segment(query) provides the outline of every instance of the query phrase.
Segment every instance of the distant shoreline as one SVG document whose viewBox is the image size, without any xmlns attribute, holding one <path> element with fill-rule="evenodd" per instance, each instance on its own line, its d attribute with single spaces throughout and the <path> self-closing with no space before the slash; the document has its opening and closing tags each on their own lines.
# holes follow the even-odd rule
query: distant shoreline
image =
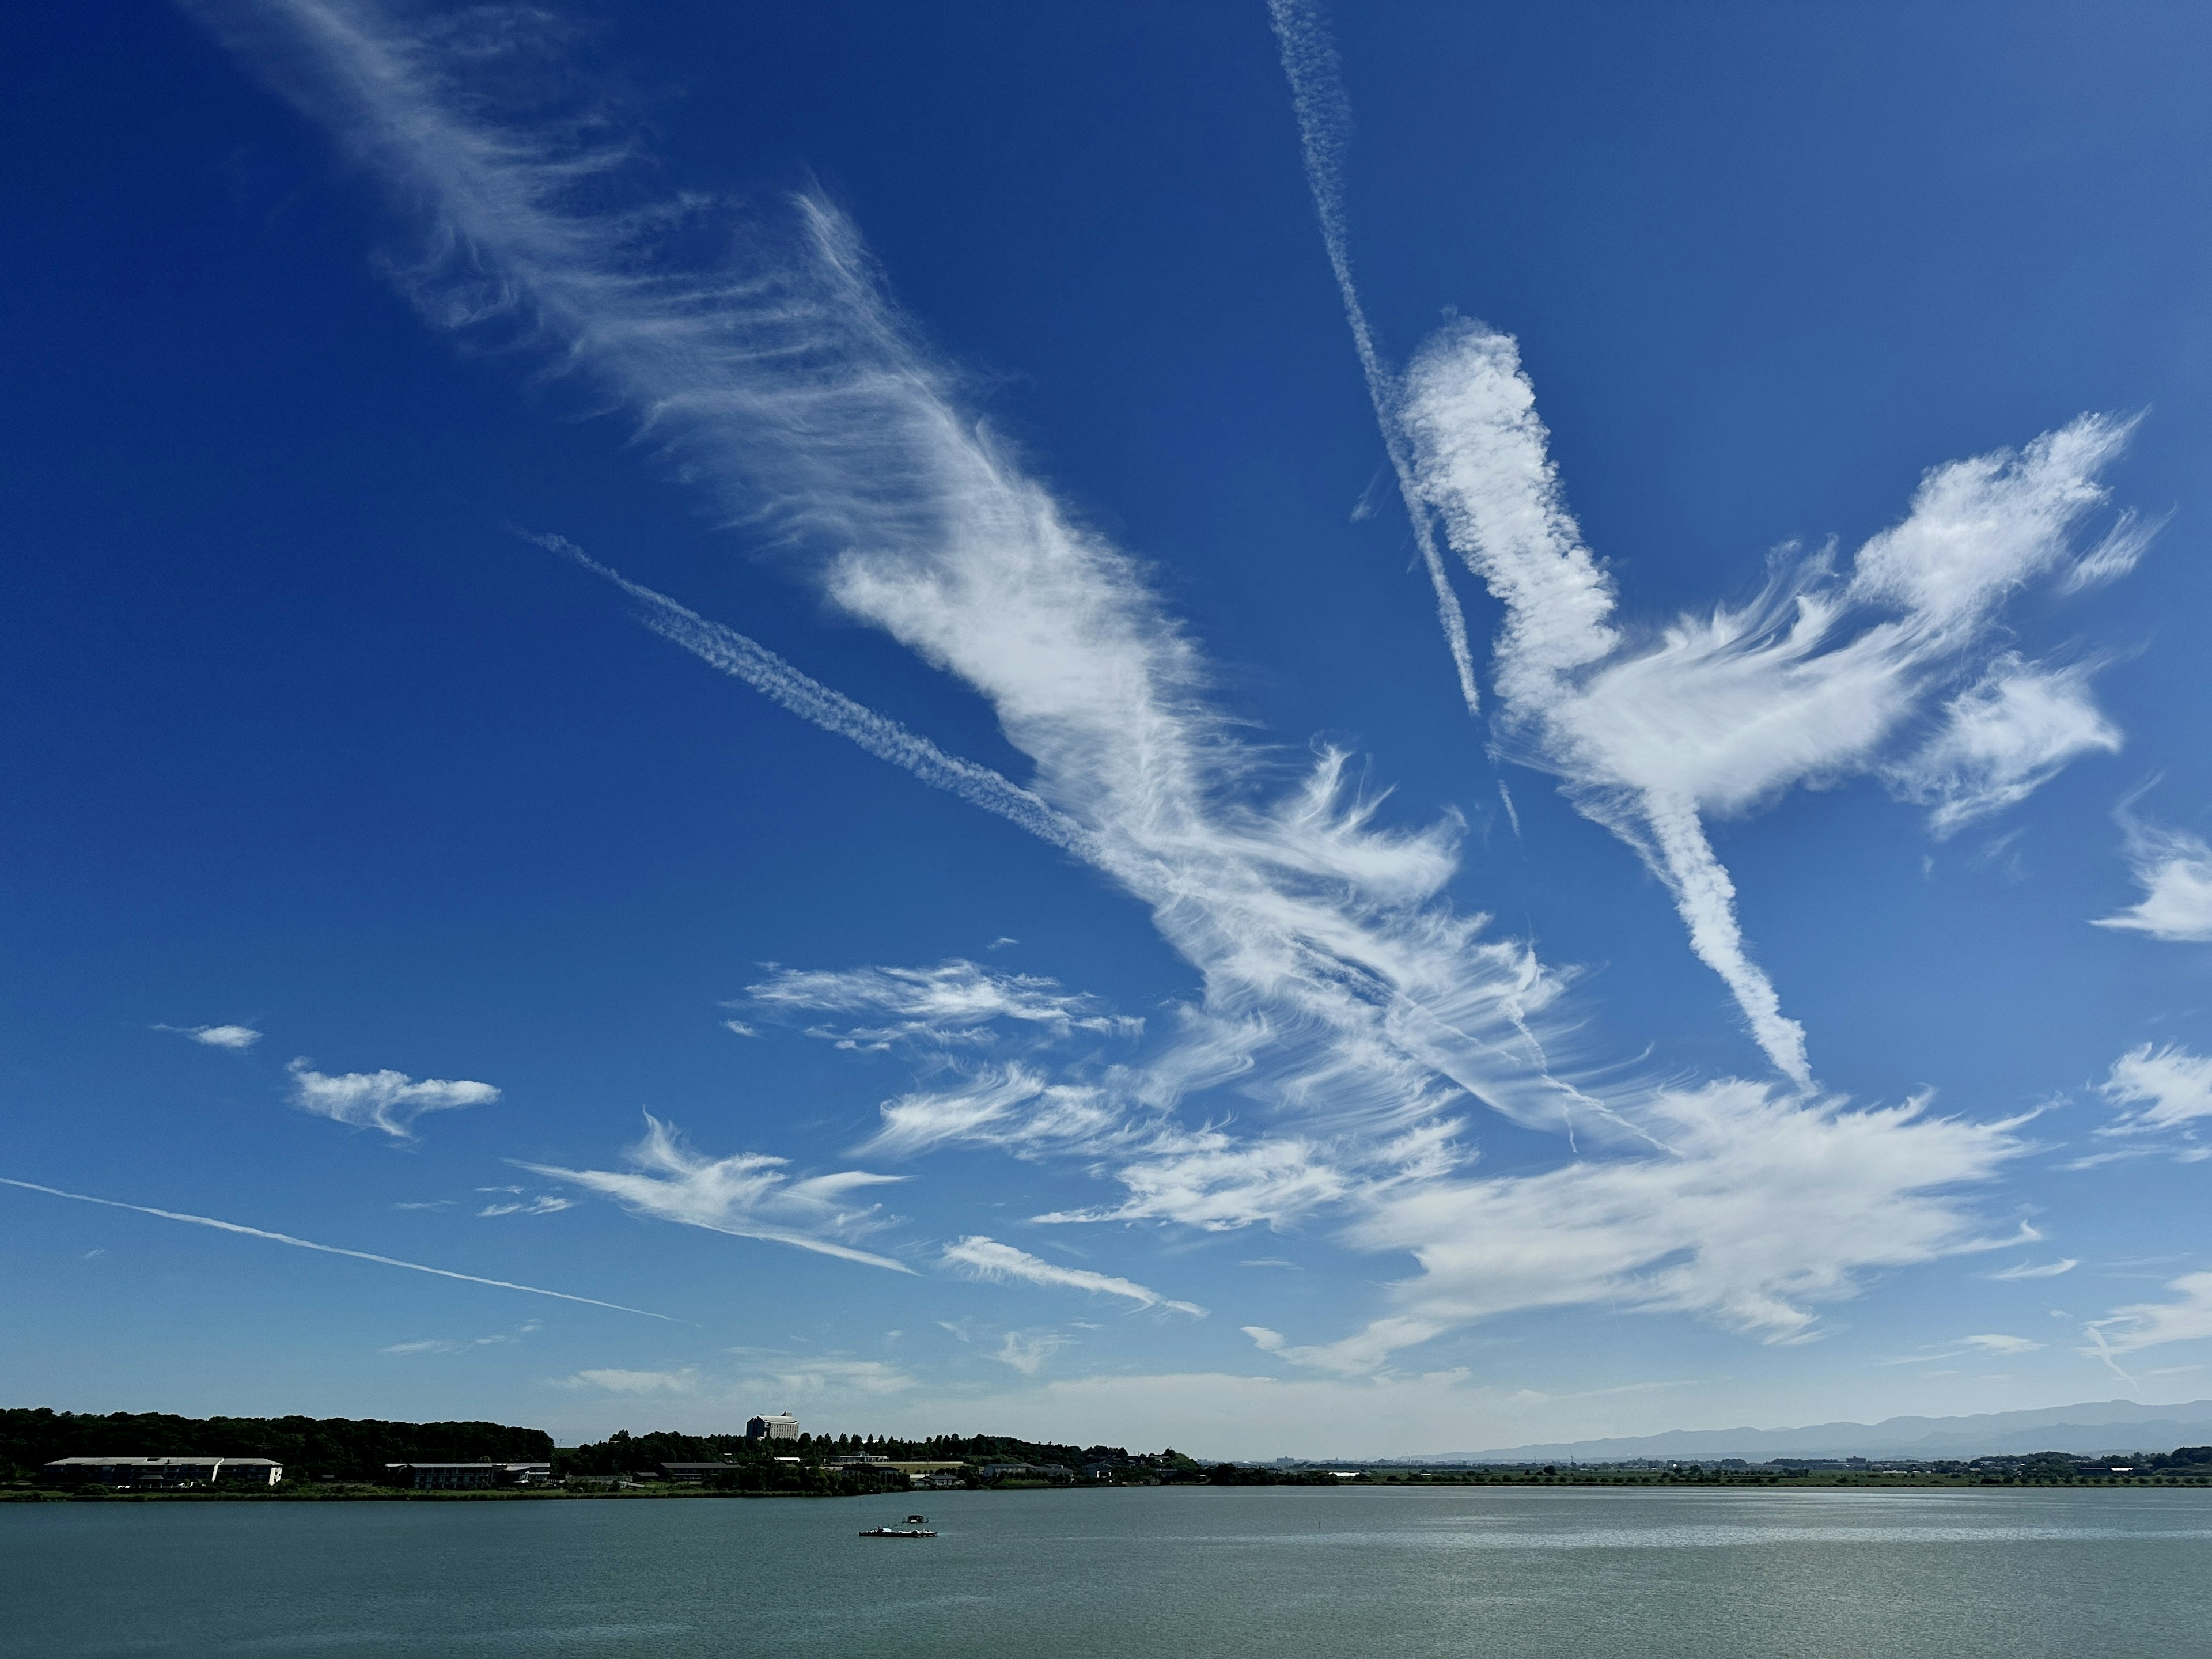
<svg viewBox="0 0 2212 1659">
<path fill-rule="evenodd" d="M 1515 1471 L 1364 1474 L 1334 1487 L 1304 1483 L 1295 1489 L 1310 1491 L 1358 1489 L 1634 1490 L 1733 1488 L 1766 1491 L 1848 1489 L 1851 1491 L 2201 1490 L 2212 1486 L 2212 1477 L 2124 1476 L 2022 1480 L 1969 1475 L 1814 1472 L 1803 1475 L 1737 1474 L 1672 1474 L 1633 1471 L 1579 1471 L 1552 1475 Z M 746 1492 L 690 1486 L 653 1486 L 623 1490 L 565 1490 L 555 1487 L 439 1491 L 350 1486 L 337 1490 L 311 1486 L 248 1490 L 117 1491 L 96 1494 L 45 1488 L 0 1489 L 0 1504 L 474 1503 L 884 1498 L 936 1494 Z M 1291 1486 L 1177 1481 L 1146 1490 L 1286 1490 Z M 1035 1482 L 977 1490 L 1050 1491 L 1069 1492 L 1134 1490 L 1127 1486 L 1075 1486 Z"/>
</svg>

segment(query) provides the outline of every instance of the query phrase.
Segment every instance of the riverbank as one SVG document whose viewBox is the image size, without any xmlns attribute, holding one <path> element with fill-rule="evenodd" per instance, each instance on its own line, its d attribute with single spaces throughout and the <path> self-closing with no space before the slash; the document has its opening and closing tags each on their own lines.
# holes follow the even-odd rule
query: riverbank
<svg viewBox="0 0 2212 1659">
<path fill-rule="evenodd" d="M 1362 1470 L 1334 1481 L 1338 1490 L 1469 1488 L 1535 1489 L 1559 1488 L 1825 1490 L 1846 1489 L 1856 1492 L 2003 1489 L 2206 1489 L 2212 1478 L 2149 1474 L 2101 1477 L 2012 1478 L 1969 1473 L 1808 1472 L 1802 1474 L 1728 1471 L 1696 1474 L 1645 1470 L 1573 1470 L 1548 1474 L 1516 1469 L 1423 1472 Z M 349 1502 L 461 1504 L 817 1498 L 929 1499 L 943 1493 L 896 1489 L 867 1492 L 737 1490 L 673 1483 L 593 1481 L 553 1486 L 431 1491 L 341 1483 L 317 1483 L 267 1489 L 85 1492 L 34 1486 L 0 1488 L 0 1504 L 239 1504 Z M 1293 1485 L 1316 1490 L 1317 1482 L 1253 1480 L 1255 1471 L 1237 1469 L 1236 1476 L 1153 1483 L 1158 1490 L 1197 1490 Z M 1046 1487 L 1024 1480 L 969 1491 L 1093 1492 L 1133 1489 L 1113 1483 Z"/>
</svg>

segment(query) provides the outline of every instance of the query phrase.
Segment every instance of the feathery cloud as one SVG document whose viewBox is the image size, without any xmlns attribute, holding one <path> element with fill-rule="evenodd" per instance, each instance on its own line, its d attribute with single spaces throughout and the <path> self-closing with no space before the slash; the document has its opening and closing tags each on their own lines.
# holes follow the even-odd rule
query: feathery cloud
<svg viewBox="0 0 2212 1659">
<path fill-rule="evenodd" d="M 2039 1264 L 2023 1263 L 1985 1275 L 1991 1280 L 2002 1282 L 2021 1281 L 2057 1277 L 2071 1271 L 2079 1265 L 2079 1259 L 2063 1258 L 2051 1262 Z"/>
<path fill-rule="evenodd" d="M 398 1071 L 386 1069 L 370 1073 L 323 1074 L 313 1069 L 307 1059 L 295 1059 L 287 1068 L 293 1080 L 292 1103 L 301 1109 L 351 1127 L 375 1128 L 398 1139 L 413 1139 L 413 1121 L 427 1113 L 491 1103 L 500 1098 L 500 1091 L 493 1085 L 476 1081 L 416 1080 Z"/>
<path fill-rule="evenodd" d="M 768 978 L 747 988 L 747 997 L 757 1006 L 781 1012 L 870 1016 L 877 1022 L 840 1028 L 816 1026 L 810 1032 L 833 1040 L 841 1047 L 882 1050 L 899 1042 L 942 1045 L 988 1042 L 994 1023 L 1004 1019 L 1063 1039 L 1076 1031 L 1131 1038 L 1143 1034 L 1143 1019 L 1106 1013 L 1098 998 L 1065 991 L 1049 977 L 998 973 L 957 958 L 929 969 L 872 967 L 843 970 L 775 969 Z"/>
<path fill-rule="evenodd" d="M 2082 1351 L 2100 1358 L 2108 1353 L 2126 1353 L 2169 1343 L 2212 1336 L 2212 1271 L 2183 1275 L 2168 1282 L 2166 1288 L 2175 1294 L 2168 1302 L 2128 1304 L 2087 1327 L 2093 1346 Z"/>
<path fill-rule="evenodd" d="M 635 1396 L 687 1395 L 697 1392 L 698 1382 L 696 1371 L 690 1368 L 677 1372 L 603 1368 L 579 1370 L 568 1380 L 568 1385 Z"/>
<path fill-rule="evenodd" d="M 803 1249 L 901 1273 L 913 1271 L 902 1263 L 842 1242 L 884 1224 L 878 1205 L 853 1205 L 848 1195 L 866 1188 L 904 1180 L 900 1176 L 849 1171 L 795 1179 L 785 1172 L 788 1160 L 764 1154 L 742 1153 L 715 1159 L 694 1151 L 673 1126 L 646 1114 L 647 1133 L 625 1156 L 632 1169 L 622 1171 L 576 1170 L 527 1163 L 517 1166 L 611 1197 L 635 1214 L 748 1238 L 789 1244 Z"/>
<path fill-rule="evenodd" d="M 1931 807 L 1930 826 L 1939 841 L 1967 823 L 2023 800 L 2072 760 L 2091 751 L 2116 752 L 2124 745 L 2121 733 L 2097 708 L 2087 690 L 2087 670 L 2079 665 L 2053 671 L 2008 653 L 1997 658 L 1984 678 L 1946 704 L 1942 727 L 1919 750 L 1887 769 L 1886 777 L 1901 797 Z"/>
<path fill-rule="evenodd" d="M 2162 1137 L 2177 1147 L 2183 1161 L 2199 1161 L 2212 1150 L 2198 1144 L 2198 1125 L 2212 1115 L 2212 1060 L 2172 1044 L 2156 1047 L 2146 1042 L 2115 1060 L 2099 1091 L 2115 1108 L 2129 1108 L 2094 1133 L 2103 1138 Z M 2107 1158 L 2083 1160 L 2086 1164 L 2111 1159 Z"/>
<path fill-rule="evenodd" d="M 807 1395 L 884 1396 L 904 1393 L 918 1386 L 918 1380 L 898 1366 L 884 1361 L 855 1359 L 839 1356 L 801 1358 L 748 1354 L 749 1372 L 738 1384 L 740 1392 L 772 1395 L 780 1399 Z"/>
<path fill-rule="evenodd" d="M 1823 553 L 1778 562 L 1764 592 L 1745 605 L 1679 617 L 1649 636 L 1619 619 L 1613 582 L 1589 549 L 1567 507 L 1531 386 L 1511 337 L 1464 321 L 1432 336 L 1407 369 L 1401 410 L 1422 501 L 1438 516 L 1447 542 L 1506 609 L 1493 653 L 1501 733 L 1514 757 L 1558 773 L 1578 807 L 1634 847 L 1672 890 L 1697 954 L 1726 981 L 1776 1068 L 1803 1086 L 1812 1077 L 1802 1034 L 1750 955 L 1736 918 L 1734 886 L 1711 849 L 1704 819 L 1748 811 L 1793 787 L 1881 768 L 1883 750 L 1942 688 L 1968 680 L 1943 708 L 1943 726 L 1911 758 L 1889 763 L 1895 787 L 1930 805 L 1938 834 L 2021 799 L 2075 756 L 2121 740 L 2088 699 L 2085 669 L 2051 669 L 1994 649 L 1996 612 L 2014 590 L 2074 563 L 2070 543 L 2082 520 L 2107 499 L 2098 476 L 2124 448 L 2134 422 L 2087 414 L 2024 447 L 1930 469 L 1903 521 L 1869 539 L 1843 576 Z"/>
<path fill-rule="evenodd" d="M 2134 878 L 2144 890 L 2144 898 L 2125 910 L 2094 921 L 2092 925 L 2117 931 L 2136 932 L 2166 943 L 2212 943 L 2212 847 L 2193 834 L 2157 827 L 2137 820 L 2124 802 L 2118 815 L 2126 836 L 2126 854 Z"/>
<path fill-rule="evenodd" d="M 1146 1309 L 1164 1309 L 1205 1318 L 1206 1310 L 1192 1304 L 1170 1299 L 1133 1280 L 1091 1270 L 1064 1267 L 984 1236 L 962 1237 L 944 1248 L 940 1259 L 943 1264 L 973 1278 L 989 1282 L 1013 1281 L 1109 1295 L 1129 1300 Z"/>
<path fill-rule="evenodd" d="M 1394 1312 L 1328 1346 L 1281 1348 L 1291 1362 L 1352 1375 L 1376 1369 L 1397 1351 L 1474 1321 L 1536 1308 L 1606 1303 L 1632 1310 L 1692 1312 L 1776 1342 L 1811 1335 L 1818 1304 L 1852 1294 L 1860 1274 L 1987 1246 L 1969 1227 L 1946 1189 L 1985 1179 L 2024 1149 L 2008 1125 L 1930 1117 L 1917 1105 L 1873 1110 L 1809 1109 L 1745 1081 L 1662 1095 L 1645 1120 L 1668 1154 L 1582 1163 L 1534 1175 L 1426 1182 L 1407 1188 L 1350 1226 L 1348 1237 L 1369 1249 L 1410 1250 L 1423 1273 L 1394 1287 Z"/>
<path fill-rule="evenodd" d="M 365 0 L 206 1 L 228 36 L 386 182 L 422 234 L 402 283 L 434 323 L 506 331 L 583 380 L 735 523 L 786 544 L 843 614 L 878 628 L 986 699 L 1034 775 L 1024 783 L 963 761 L 807 678 L 754 641 L 605 568 L 656 630 L 815 722 L 1069 851 L 1144 904 L 1202 988 L 1142 1066 L 1018 1098 L 1014 1066 L 885 1107 L 884 1145 L 915 1148 L 1097 1108 L 1127 1120 L 1095 1136 L 1152 1137 L 1156 1151 L 1115 1159 L 1133 1196 L 1114 1212 L 1230 1226 L 1341 1201 L 1369 1249 L 1414 1249 L 1442 1289 L 1407 1318 L 1430 1334 L 1492 1306 L 1452 1279 L 1447 1249 L 1409 1207 L 1424 1196 L 1495 1212 L 1522 1202 L 1550 1216 L 1505 1299 L 1516 1307 L 1612 1296 L 1711 1312 L 1758 1329 L 1793 1327 L 1775 1297 L 1844 1294 L 1856 1269 L 1966 1239 L 1963 1212 L 1932 1188 L 1985 1173 L 2001 1154 L 2002 1127 L 1947 1134 L 1904 1112 L 1850 1115 L 1767 1099 L 1729 1115 L 1732 1146 L 1707 1146 L 1640 1088 L 1598 1100 L 1559 1073 L 1577 1055 L 1561 975 L 1449 903 L 1463 824 L 1394 827 L 1333 747 L 1296 783 L 1217 706 L 1210 669 L 1133 558 L 1082 525 L 962 403 L 960 381 L 890 302 L 855 228 L 824 199 L 803 194 L 721 237 L 718 204 L 649 198 L 633 155 L 582 137 L 606 127 L 510 120 L 467 76 L 471 28 L 526 35 L 515 14 L 473 10 L 418 33 Z M 1510 342 L 1461 331 L 1432 347 L 1402 387 L 1386 386 L 1351 283 L 1340 214 L 1324 230 L 1421 538 L 1433 520 L 1508 605 L 1498 666 L 1507 727 L 1583 790 L 1578 800 L 1652 861 L 1783 1072 L 1808 1081 L 1802 1037 L 1749 955 L 1703 815 L 1743 809 L 1793 783 L 1867 765 L 1917 698 L 1967 679 L 1899 670 L 1901 620 L 1830 648 L 1832 626 L 1848 605 L 1913 611 L 1923 635 L 1964 640 L 2044 543 L 2011 534 L 2021 474 L 2080 473 L 2106 428 L 2069 428 L 1956 495 L 1987 523 L 1955 524 L 1933 474 L 1910 556 L 1876 538 L 1841 598 L 1806 565 L 1759 605 L 1682 626 L 1648 649 L 1613 619 L 1613 591 L 1565 513 Z M 828 1241 L 867 1221 L 823 1220 L 769 1158 L 708 1160 L 648 1135 L 634 1172 L 551 1171 L 650 1214 L 897 1265 Z M 1413 1138 L 1441 1144 L 1468 1098 L 1518 1123 L 1618 1146 L 1687 1138 L 1694 1153 L 1619 1158 L 1511 1182 L 1455 1182 L 1442 1164 L 1392 1164 L 1386 1149 Z M 1868 1156 L 1853 1192 L 1875 1217 L 1907 1224 L 1887 1246 L 1813 1201 L 1793 1211 L 1754 1189 L 1820 1135 Z M 1325 216 L 1343 129 L 1304 9 L 1275 14 Z M 1231 1083 L 1284 1127 L 1239 1145 L 1176 1142 L 1162 1121 L 1191 1090 Z M 950 1246 L 947 1266 L 1172 1305 L 1128 1281 L 1058 1267 L 988 1239 Z M 1741 1211 L 1794 1242 L 1763 1269 L 1726 1221 Z M 669 252 L 714 240 L 735 246 L 728 266 L 700 271 Z M 1433 545 L 1425 550 L 1448 635 L 1457 606 Z M 2008 535 L 2013 575 L 1973 570 Z M 1475 699 L 1466 650 L 1454 643 L 1465 696 Z M 1636 1234 L 1689 1241 L 1645 1252 Z M 1603 1201 L 1613 1182 L 1634 1224 Z"/>
</svg>

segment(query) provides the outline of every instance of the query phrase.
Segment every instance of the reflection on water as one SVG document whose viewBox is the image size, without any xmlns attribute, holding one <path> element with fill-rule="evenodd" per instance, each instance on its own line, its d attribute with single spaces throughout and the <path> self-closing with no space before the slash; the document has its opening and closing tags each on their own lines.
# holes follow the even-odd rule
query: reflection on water
<svg viewBox="0 0 2212 1659">
<path fill-rule="evenodd" d="M 1562 1656 L 2173 1656 L 2212 1650 L 2212 1492 L 1918 1492 L 1168 1489 L 932 1495 L 935 1541 L 888 1544 L 854 1535 L 883 1520 L 866 1500 L 70 1504 L 0 1507 L 0 1653 L 28 1655 L 410 1654 L 1019 1656 L 1250 1655 Z"/>
</svg>

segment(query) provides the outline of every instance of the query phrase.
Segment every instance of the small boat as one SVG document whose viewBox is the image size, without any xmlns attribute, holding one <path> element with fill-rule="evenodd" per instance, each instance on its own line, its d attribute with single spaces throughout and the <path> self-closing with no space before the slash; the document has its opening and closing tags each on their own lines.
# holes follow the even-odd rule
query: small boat
<svg viewBox="0 0 2212 1659">
<path fill-rule="evenodd" d="M 907 1516 L 903 1525 L 897 1527 L 882 1527 L 860 1531 L 858 1535 L 863 1538 L 889 1538 L 908 1539 L 933 1538 L 938 1535 L 935 1530 L 927 1527 L 925 1515 L 911 1514 Z"/>
</svg>

